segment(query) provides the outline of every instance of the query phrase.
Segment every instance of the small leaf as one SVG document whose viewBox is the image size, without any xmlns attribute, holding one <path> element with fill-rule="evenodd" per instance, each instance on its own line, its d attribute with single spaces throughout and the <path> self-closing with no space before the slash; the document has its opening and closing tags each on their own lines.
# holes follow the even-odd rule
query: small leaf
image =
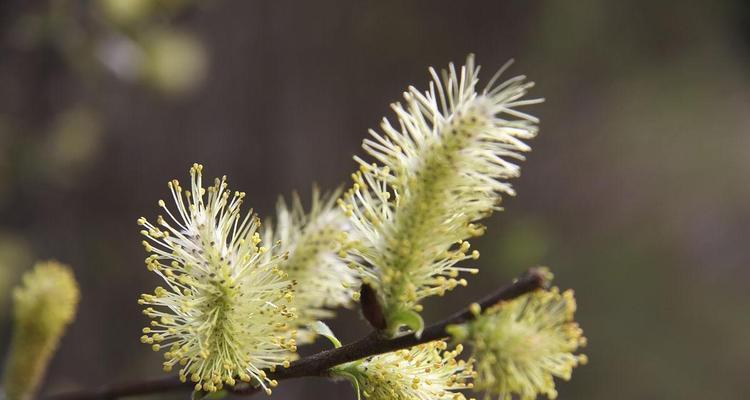
<svg viewBox="0 0 750 400">
<path fill-rule="evenodd" d="M 226 390 L 223 390 L 219 391 L 210 393 L 205 396 L 205 399 L 216 400 L 222 399 L 222 398 L 226 397 L 228 393 L 227 392 Z"/>
<path fill-rule="evenodd" d="M 350 381 L 354 387 L 357 394 L 357 400 L 361 400 L 361 389 L 358 377 L 357 368 L 361 360 L 334 367 L 329 370 L 332 376 L 342 377 Z"/>
<path fill-rule="evenodd" d="M 322 321 L 316 321 L 308 325 L 312 330 L 319 335 L 326 337 L 333 344 L 336 349 L 342 346 L 341 342 L 337 338 L 330 328 Z"/>
<path fill-rule="evenodd" d="M 199 390 L 201 391 L 196 391 L 194 390 L 191 394 L 191 400 L 201 400 L 205 398 L 207 393 L 205 391 Z"/>
<path fill-rule="evenodd" d="M 353 387 L 354 385 L 357 395 L 357 400 L 361 400 L 361 393 L 362 391 L 358 380 L 357 380 L 355 376 L 351 381 L 353 382 Z"/>
<path fill-rule="evenodd" d="M 193 391 L 191 395 L 191 400 L 219 400 L 227 396 L 227 391 L 223 390 L 215 392 L 207 392 L 202 390 L 200 391 Z"/>
<path fill-rule="evenodd" d="M 401 326 L 405 326 L 415 333 L 413 334 L 418 338 L 420 337 L 424 329 L 424 321 L 418 313 L 412 310 L 401 310 L 391 315 L 390 322 L 391 335 L 396 336 Z"/>
</svg>

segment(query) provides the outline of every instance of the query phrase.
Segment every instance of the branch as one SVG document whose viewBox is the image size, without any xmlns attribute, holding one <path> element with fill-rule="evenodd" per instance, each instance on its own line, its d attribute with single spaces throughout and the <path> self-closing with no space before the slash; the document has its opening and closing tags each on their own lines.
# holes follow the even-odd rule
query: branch
<svg viewBox="0 0 750 400">
<path fill-rule="evenodd" d="M 269 378 L 279 380 L 310 376 L 325 376 L 330 368 L 371 356 L 390 352 L 449 337 L 446 331 L 447 326 L 468 322 L 476 317 L 467 307 L 455 314 L 426 328 L 418 339 L 413 333 L 391 339 L 376 331 L 359 340 L 335 349 L 328 350 L 296 360 L 287 368 L 279 368 L 274 372 L 266 371 Z M 193 383 L 181 383 L 176 377 L 171 377 L 114 385 L 104 386 L 98 389 L 67 392 L 46 397 L 46 400 L 106 400 L 122 397 L 158 393 L 179 390 L 193 390 Z M 546 284 L 545 272 L 533 268 L 512 283 L 501 288 L 485 298 L 477 302 L 483 310 L 501 301 L 509 300 L 542 287 Z M 251 386 L 239 386 L 229 390 L 234 394 L 245 395 L 256 393 L 258 389 Z"/>
</svg>

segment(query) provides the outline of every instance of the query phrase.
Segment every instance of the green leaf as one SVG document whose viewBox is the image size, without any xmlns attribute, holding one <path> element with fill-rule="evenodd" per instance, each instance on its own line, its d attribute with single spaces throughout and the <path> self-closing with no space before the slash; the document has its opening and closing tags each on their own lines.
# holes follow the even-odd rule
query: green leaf
<svg viewBox="0 0 750 400">
<path fill-rule="evenodd" d="M 354 368 L 353 363 L 347 365 L 343 368 L 335 367 L 330 370 L 333 375 L 343 377 L 350 381 L 354 387 L 357 394 L 357 400 L 361 400 L 361 388 L 359 383 L 359 379 L 357 378 L 357 374 L 349 369 Z"/>
<path fill-rule="evenodd" d="M 420 337 L 424 329 L 424 321 L 418 313 L 412 310 L 400 310 L 391 315 L 389 326 L 391 336 L 396 336 L 402 326 L 408 327 L 418 339 Z"/>
<path fill-rule="evenodd" d="M 200 391 L 193 391 L 191 396 L 191 400 L 219 400 L 227 396 L 227 391 L 223 390 L 215 392 L 207 392 L 202 390 Z"/>
<path fill-rule="evenodd" d="M 322 321 L 316 321 L 309 325 L 309 326 L 313 331 L 319 335 L 326 337 L 333 344 L 336 349 L 342 346 L 341 342 L 337 338 L 330 328 Z"/>
<path fill-rule="evenodd" d="M 220 390 L 222 391 L 212 392 L 205 396 L 205 399 L 216 400 L 222 399 L 222 398 L 226 397 L 228 393 L 227 392 L 226 390 Z"/>
</svg>

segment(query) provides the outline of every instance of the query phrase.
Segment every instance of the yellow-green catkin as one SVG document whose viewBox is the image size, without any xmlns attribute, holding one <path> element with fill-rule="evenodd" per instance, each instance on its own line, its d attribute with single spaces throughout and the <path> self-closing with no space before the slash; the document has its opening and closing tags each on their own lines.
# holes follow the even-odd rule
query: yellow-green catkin
<svg viewBox="0 0 750 400">
<path fill-rule="evenodd" d="M 498 209 L 503 195 L 512 196 L 515 192 L 508 181 L 520 175 L 520 167 L 516 164 L 530 148 L 524 141 L 536 136 L 538 119 L 520 110 L 524 106 L 538 103 L 542 100 L 525 97 L 533 84 L 520 75 L 497 85 L 498 72 L 484 90 L 477 87 L 479 68 L 470 55 L 464 66 L 457 68 L 452 64 L 440 75 L 431 68 L 432 81 L 425 93 L 412 87 L 404 94 L 404 102 L 391 105 L 398 119 L 394 125 L 384 118 L 379 131 L 370 130 L 371 137 L 363 141 L 363 149 L 371 156 L 369 160 L 355 157 L 361 168 L 352 175 L 353 184 L 340 201 L 341 208 L 350 218 L 358 243 L 350 247 L 348 262 L 361 273 L 363 281 L 374 288 L 382 305 L 389 331 L 397 333 L 400 327 L 406 326 L 418 333 L 423 299 L 430 296 L 441 296 L 459 286 L 467 286 L 467 280 L 458 276 L 463 272 L 476 273 L 476 269 L 462 265 L 478 258 L 479 252 L 470 248 L 469 240 L 483 234 L 485 229 L 479 222 Z"/>
<path fill-rule="evenodd" d="M 456 358 L 463 352 L 463 346 L 459 344 L 455 349 L 449 350 L 445 341 L 435 341 L 413 347 L 375 356 L 331 369 L 332 376 L 350 379 L 358 392 L 358 398 L 370 400 L 468 400 L 461 391 L 473 388 L 472 380 L 475 376 L 472 360 L 466 361 Z"/>
<path fill-rule="evenodd" d="M 13 291 L 14 309 L 14 327 L 10 353 L 7 361 L 3 382 L 5 393 L 9 400 L 23 400 L 33 398 L 37 390 L 49 362 L 54 353 L 65 330 L 74 318 L 79 298 L 79 288 L 69 267 L 56 261 L 38 262 L 32 271 L 25 274 L 21 285 Z"/>
<path fill-rule="evenodd" d="M 581 328 L 574 320 L 576 304 L 572 289 L 561 292 L 555 287 L 550 290 L 539 290 L 497 305 L 486 310 L 471 310 L 480 316 L 468 325 L 462 334 L 453 335 L 456 340 L 471 344 L 476 371 L 475 388 L 486 393 L 485 399 L 514 400 L 534 400 L 541 394 L 552 400 L 557 397 L 554 378 L 570 379 L 574 368 L 587 362 L 587 357 L 576 352 L 587 343 Z"/>
<path fill-rule="evenodd" d="M 145 261 L 147 269 L 162 278 L 165 286 L 157 286 L 151 294 L 142 294 L 138 302 L 146 307 L 142 312 L 152 320 L 142 331 L 141 341 L 155 351 L 164 351 L 163 370 L 168 373 L 177 368 L 180 381 L 194 383 L 196 391 L 217 392 L 241 382 L 257 382 L 269 395 L 277 383 L 264 372 L 282 366 L 287 367 L 296 355 L 297 342 L 289 333 L 297 317 L 293 304 L 293 283 L 279 265 L 283 256 L 266 257 L 267 247 L 262 246 L 260 217 L 251 212 L 243 216 L 241 208 L 246 193 L 230 190 L 225 176 L 213 180 L 213 185 L 203 186 L 203 165 L 195 164 L 190 169 L 190 188 L 183 188 L 177 179 L 167 183 L 176 207 L 172 212 L 162 199 L 158 203 L 166 215 L 157 217 L 155 225 L 143 217 L 138 220 L 144 240 L 143 245 L 149 254 Z"/>
<path fill-rule="evenodd" d="M 281 267 L 288 275 L 288 279 L 300 283 L 295 287 L 294 302 L 298 316 L 294 325 L 299 343 L 304 344 L 314 341 L 315 333 L 307 327 L 315 321 L 335 317 L 335 308 L 352 306 L 354 294 L 360 287 L 357 271 L 349 267 L 340 255 L 352 237 L 351 228 L 345 215 L 335 204 L 341 192 L 336 190 L 330 194 L 321 194 L 318 188 L 313 187 L 311 206 L 306 211 L 299 196 L 295 192 L 289 204 L 281 198 L 277 204 L 274 224 L 266 223 L 263 238 L 269 242 L 265 243 L 269 250 L 265 257 L 284 256 Z"/>
</svg>

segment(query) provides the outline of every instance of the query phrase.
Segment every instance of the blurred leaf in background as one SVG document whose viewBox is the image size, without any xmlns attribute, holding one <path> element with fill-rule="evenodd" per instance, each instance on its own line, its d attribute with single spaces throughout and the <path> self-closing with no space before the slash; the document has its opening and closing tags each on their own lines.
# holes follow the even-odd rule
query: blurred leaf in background
<svg viewBox="0 0 750 400">
<path fill-rule="evenodd" d="M 167 94 L 180 94 L 195 88 L 205 77 L 207 65 L 207 56 L 205 50 L 197 39 L 191 34 L 174 30 L 155 30 L 145 35 L 143 40 L 145 44 L 144 49 L 146 53 L 143 70 L 143 79 L 148 83 Z"/>
<path fill-rule="evenodd" d="M 103 131 L 98 115 L 93 111 L 85 106 L 79 105 L 65 111 L 56 117 L 49 135 L 45 137 L 45 142 L 39 147 L 42 153 L 37 156 L 39 160 L 44 160 L 42 166 L 50 177 L 49 181 L 58 184 L 69 184 L 82 171 L 91 166 L 100 150 Z"/>
</svg>

